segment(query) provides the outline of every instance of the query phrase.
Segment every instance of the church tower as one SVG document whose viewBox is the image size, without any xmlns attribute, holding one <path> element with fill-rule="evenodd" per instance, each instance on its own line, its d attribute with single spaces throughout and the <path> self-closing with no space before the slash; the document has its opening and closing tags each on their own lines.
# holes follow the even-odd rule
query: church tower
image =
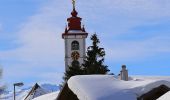
<svg viewBox="0 0 170 100">
<path fill-rule="evenodd" d="M 82 18 L 78 17 L 78 13 L 75 8 L 75 0 L 71 0 L 73 1 L 73 9 L 71 13 L 71 17 L 67 19 L 68 24 L 65 29 L 65 31 L 62 35 L 63 40 L 64 38 L 65 46 L 65 70 L 68 70 L 68 66 L 69 66 L 73 63 L 80 64 L 80 65 L 82 64 L 85 57 L 86 47 L 86 39 L 88 35 L 88 34 L 85 30 L 84 26 L 81 25 L 81 22 Z"/>
</svg>

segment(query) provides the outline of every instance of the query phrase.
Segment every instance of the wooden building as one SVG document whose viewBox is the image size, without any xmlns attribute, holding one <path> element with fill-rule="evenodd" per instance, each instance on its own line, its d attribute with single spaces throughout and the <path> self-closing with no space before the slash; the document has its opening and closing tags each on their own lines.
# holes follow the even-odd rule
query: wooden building
<svg viewBox="0 0 170 100">
<path fill-rule="evenodd" d="M 58 95 L 57 99 L 55 100 L 79 100 L 75 94 L 70 90 L 67 83 L 63 86 L 63 87 Z"/>
<path fill-rule="evenodd" d="M 39 96 L 46 94 L 47 92 L 36 83 L 32 88 L 28 94 L 25 98 L 24 100 L 31 100 Z"/>
<path fill-rule="evenodd" d="M 165 80 L 159 80 L 156 78 L 152 77 L 152 78 L 149 82 L 148 79 L 144 80 L 140 80 L 125 81 L 119 80 L 115 78 L 111 75 L 77 75 L 79 76 L 74 76 L 69 79 L 68 81 L 69 82 L 65 84 L 61 90 L 56 100 L 85 100 L 98 100 L 94 98 L 100 98 L 100 100 L 156 100 L 167 93 L 169 90 L 170 92 L 170 82 Z M 170 78 L 166 79 L 169 80 L 169 79 Z"/>
<path fill-rule="evenodd" d="M 137 100 L 155 100 L 162 96 L 163 95 L 167 92 L 170 91 L 170 88 L 165 85 L 160 85 L 160 86 L 155 88 L 148 92 L 137 98 Z"/>
</svg>

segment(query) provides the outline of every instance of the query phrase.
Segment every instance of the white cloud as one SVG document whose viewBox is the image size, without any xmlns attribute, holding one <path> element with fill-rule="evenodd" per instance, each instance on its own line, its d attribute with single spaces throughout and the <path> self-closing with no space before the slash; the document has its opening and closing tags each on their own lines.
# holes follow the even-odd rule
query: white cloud
<svg viewBox="0 0 170 100">
<path fill-rule="evenodd" d="M 134 28 L 138 27 L 142 27 L 144 25 L 148 25 L 148 27 L 152 27 L 152 25 L 161 24 L 161 22 L 166 20 L 169 21 L 170 13 L 169 8 L 170 10 L 170 4 L 169 0 L 132 0 L 99 0 L 101 1 L 94 0 L 89 3 L 90 2 L 86 3 L 88 2 L 84 0 L 78 3 L 80 3 L 81 4 L 80 9 L 82 9 L 83 13 L 81 13 L 89 19 L 86 23 L 88 23 L 91 28 L 91 24 L 95 26 L 92 26 L 92 28 L 95 28 L 101 39 L 102 45 L 106 48 L 107 58 L 112 61 L 121 61 L 125 60 L 127 61 L 135 59 L 141 60 L 161 53 L 169 53 L 170 48 L 169 47 L 169 42 L 170 38 L 168 38 L 168 31 L 166 34 L 161 32 L 149 33 L 147 34 L 155 34 L 151 37 L 147 37 L 146 39 L 141 40 L 131 39 L 130 41 L 128 40 L 117 39 L 118 35 L 127 36 L 126 34 L 131 35 L 132 32 Z M 159 38 L 160 34 L 164 34 L 164 37 L 160 37 Z M 134 35 L 138 35 L 137 33 Z"/>
<path fill-rule="evenodd" d="M 38 77 L 43 80 L 39 81 L 39 83 L 46 83 L 47 82 L 46 79 L 48 79 L 48 82 L 52 83 L 55 84 L 53 83 L 61 84 L 62 81 L 63 83 L 63 79 L 62 78 L 64 74 L 62 73 L 52 72 L 54 73 L 50 72 L 51 73 L 44 73 L 40 76 Z"/>
<path fill-rule="evenodd" d="M 140 18 L 148 18 L 146 19 L 153 18 L 166 17 L 170 16 L 170 11 L 167 9 L 170 9 L 170 4 L 169 0 L 135 0 L 101 0 L 100 1 L 96 0 L 90 1 L 82 0 L 77 2 L 80 3 L 80 9 L 82 9 L 87 12 L 83 12 L 89 15 L 87 16 L 91 16 L 91 15 L 95 16 L 95 14 L 97 14 L 92 12 L 96 12 L 101 15 L 96 17 L 105 16 L 106 18 L 105 13 L 106 15 L 113 14 L 122 14 L 122 16 L 130 17 L 135 18 L 133 17 Z M 90 11 L 90 15 L 89 13 Z"/>
<path fill-rule="evenodd" d="M 9 56 L 13 56 L 12 55 L 16 57 L 16 56 L 21 60 L 31 61 L 40 60 L 40 59 L 43 60 L 44 58 L 44 61 L 49 59 L 50 60 L 54 58 L 57 58 L 58 55 L 59 57 L 63 56 L 63 52 L 64 53 L 62 49 L 64 48 L 63 43 L 64 43 L 62 39 L 61 40 L 61 35 L 63 31 L 64 28 L 62 26 L 65 24 L 60 22 L 58 22 L 58 17 L 61 17 L 59 12 L 58 14 L 57 10 L 55 13 L 54 11 L 56 10 L 49 8 L 52 6 L 49 6 L 41 8 L 38 13 L 30 17 L 27 22 L 24 22 L 20 27 L 20 29 L 18 33 L 17 32 L 18 38 L 17 43 L 21 44 L 22 46 L 19 48 L 9 51 L 7 51 L 7 55 Z"/>
<path fill-rule="evenodd" d="M 116 35 L 123 34 L 130 32 L 134 27 L 139 26 L 145 24 L 152 24 L 156 23 L 160 20 L 170 17 L 170 4 L 169 0 L 121 0 L 91 0 L 87 2 L 87 0 L 80 0 L 76 5 L 79 12 L 79 16 L 83 17 L 83 21 L 87 28 L 87 32 L 93 33 L 95 30 L 99 35 L 102 41 L 103 41 L 102 45 L 106 48 L 107 57 L 116 61 L 119 61 L 123 59 L 135 59 L 140 57 L 144 59 L 144 58 L 148 56 L 155 55 L 159 52 L 169 52 L 170 48 L 168 41 L 170 40 L 166 37 L 160 37 L 156 38 L 156 34 L 153 38 L 146 39 L 141 41 L 131 40 L 133 41 L 121 40 L 112 40 Z M 64 42 L 61 37 L 61 35 L 64 30 L 66 18 L 70 16 L 71 9 L 71 1 L 55 0 L 51 0 L 46 3 L 44 3 L 43 7 L 39 9 L 36 15 L 30 16 L 28 20 L 20 25 L 20 29 L 17 34 L 18 39 L 17 43 L 22 45 L 21 47 L 4 52 L 0 52 L 1 57 L 0 59 L 8 61 L 16 59 L 15 60 L 19 62 L 16 64 L 11 63 L 6 65 L 8 73 L 7 77 L 17 77 L 15 73 L 20 73 L 20 78 L 29 77 L 30 72 L 33 75 L 38 74 L 43 77 L 43 80 L 52 76 L 56 76 L 58 75 L 50 75 L 55 71 L 61 74 L 64 70 Z M 50 73 L 44 74 L 43 69 L 55 69 Z M 9 68 L 12 66 L 14 68 Z"/>
<path fill-rule="evenodd" d="M 114 43 L 111 43 L 112 47 L 106 47 L 107 58 L 113 61 L 135 61 L 141 59 L 139 60 L 144 59 L 146 59 L 148 57 L 162 53 L 170 53 L 170 43 L 168 42 L 170 39 L 169 37 L 153 37 L 155 38 L 145 39 L 147 40 L 133 41 L 114 41 Z"/>
<path fill-rule="evenodd" d="M 11 51 L 11 53 L 16 52 L 18 52 L 17 55 L 22 57 L 23 56 L 27 56 L 24 58 L 30 58 L 38 56 L 41 56 L 46 55 L 44 56 L 52 55 L 56 56 L 57 55 L 63 56 L 64 51 L 58 48 L 64 48 L 63 45 L 64 44 L 62 39 L 61 38 L 61 34 L 64 30 L 64 27 L 66 22 L 66 18 L 70 16 L 70 9 L 71 1 L 63 1 L 60 3 L 58 3 L 62 0 L 50 0 L 52 1 L 48 3 L 41 8 L 38 13 L 30 17 L 27 22 L 25 22 L 20 26 L 20 30 L 18 33 L 18 43 L 21 43 L 23 46 L 20 48 Z M 115 34 L 106 33 L 110 36 L 118 33 L 120 33 L 116 31 L 123 31 L 122 33 L 126 32 L 139 25 L 146 23 L 145 21 L 139 21 L 139 19 L 128 19 L 130 20 L 125 19 L 119 23 L 115 23 L 113 22 L 117 20 L 111 18 L 115 16 L 110 16 L 100 15 L 95 12 L 105 12 L 105 8 L 106 9 L 110 9 L 112 11 L 117 10 L 121 11 L 125 10 L 129 10 L 128 9 L 134 13 L 135 12 L 141 13 L 141 16 L 143 15 L 147 15 L 146 13 L 152 12 L 153 13 L 157 14 L 160 16 L 166 16 L 168 13 L 167 18 L 170 15 L 168 8 L 170 4 L 167 0 L 160 1 L 160 0 L 124 0 L 125 1 L 117 0 L 101 0 L 96 3 L 96 1 L 90 1 L 88 2 L 85 0 L 80 1 L 82 2 L 78 1 L 77 7 L 78 5 L 77 9 L 80 10 L 80 14 L 84 15 L 84 13 L 88 15 L 83 19 L 87 20 L 87 24 L 94 20 L 92 20 L 90 15 L 95 15 L 95 18 L 100 17 L 101 16 L 109 19 L 113 23 L 109 23 L 108 27 L 106 22 L 103 26 L 102 24 L 103 28 L 112 27 L 110 28 L 119 27 L 122 29 L 111 30 L 107 30 L 105 31 L 113 32 Z M 114 14 L 114 13 L 119 15 L 119 12 L 106 12 L 107 13 Z M 89 13 L 89 8 L 91 11 L 92 7 L 94 12 Z M 96 31 L 100 31 L 102 29 L 96 29 Z M 161 9 L 165 9 L 163 13 Z M 91 28 L 87 26 L 91 30 L 95 30 Z M 85 11 L 87 12 L 81 12 L 81 10 Z M 65 6 L 69 6 L 70 7 L 65 7 Z M 163 14 L 159 14 L 157 13 L 162 13 Z M 148 18 L 149 20 L 148 15 L 146 19 Z M 127 14 L 129 15 L 129 11 Z M 136 16 L 136 17 L 140 17 L 140 16 Z M 102 35 L 104 34 L 100 34 L 98 35 Z M 30 54 L 35 53 L 32 55 Z M 138 8 L 140 9 L 135 9 Z M 103 10 L 98 10 L 101 9 Z M 147 9 L 146 11 L 144 10 Z M 152 11 L 154 8 L 153 12 Z M 154 15 L 153 18 L 155 17 Z M 97 19 L 96 22 L 98 21 Z"/>
<path fill-rule="evenodd" d="M 17 34 L 18 38 L 17 39 L 17 43 L 21 45 L 19 48 L 14 49 L 6 51 L 0 52 L 1 57 L 0 57 L 3 62 L 4 65 L 4 70 L 6 71 L 6 75 L 4 77 L 8 78 L 15 77 L 13 78 L 18 77 L 18 79 L 26 79 L 33 76 L 34 75 L 38 74 L 40 76 L 44 74 L 44 70 L 50 70 L 54 69 L 53 71 L 60 73 L 62 73 L 64 68 L 64 50 L 63 52 L 64 46 L 64 42 L 61 37 L 62 32 L 64 31 L 62 26 L 65 26 L 65 24 L 60 22 L 64 22 L 65 19 L 63 17 L 63 21 L 59 21 L 63 15 L 62 15 L 57 11 L 55 11 L 54 6 L 46 5 L 38 11 L 38 13 L 32 16 L 25 22 L 20 26 L 20 29 Z M 5 63 L 4 62 L 9 62 L 7 63 L 9 64 Z"/>
</svg>

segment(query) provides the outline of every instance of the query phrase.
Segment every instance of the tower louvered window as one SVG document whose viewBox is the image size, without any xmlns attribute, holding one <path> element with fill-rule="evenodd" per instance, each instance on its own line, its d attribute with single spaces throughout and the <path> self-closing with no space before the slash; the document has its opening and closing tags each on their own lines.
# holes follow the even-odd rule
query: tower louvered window
<svg viewBox="0 0 170 100">
<path fill-rule="evenodd" d="M 73 41 L 71 45 L 71 49 L 74 50 L 79 50 L 79 42 L 77 41 Z"/>
</svg>

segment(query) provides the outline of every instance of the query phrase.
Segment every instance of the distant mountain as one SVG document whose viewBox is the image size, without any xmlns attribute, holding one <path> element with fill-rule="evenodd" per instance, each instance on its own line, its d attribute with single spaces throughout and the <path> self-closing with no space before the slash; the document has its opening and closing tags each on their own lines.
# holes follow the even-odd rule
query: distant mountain
<svg viewBox="0 0 170 100">
<path fill-rule="evenodd" d="M 27 95 L 30 91 L 32 87 L 28 87 L 24 88 L 16 92 L 16 100 L 23 100 Z M 40 86 L 48 92 L 46 93 L 55 92 L 53 91 L 58 91 L 59 90 L 59 86 L 52 84 L 44 83 L 46 84 L 41 84 Z M 7 91 L 3 91 L 5 92 L 0 96 L 0 100 L 13 100 L 13 91 L 5 90 Z"/>
<path fill-rule="evenodd" d="M 58 91 L 59 90 L 59 86 L 52 84 L 42 84 L 41 87 L 44 88 L 44 89 L 49 91 L 50 92 Z"/>
</svg>

